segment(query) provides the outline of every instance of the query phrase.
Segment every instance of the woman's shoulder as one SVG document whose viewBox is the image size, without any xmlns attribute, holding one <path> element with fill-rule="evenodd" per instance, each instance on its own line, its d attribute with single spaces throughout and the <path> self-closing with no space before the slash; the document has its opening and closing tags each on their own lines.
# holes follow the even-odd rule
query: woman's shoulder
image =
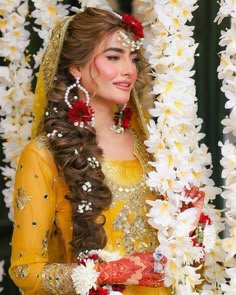
<svg viewBox="0 0 236 295">
<path fill-rule="evenodd" d="M 25 146 L 23 149 L 22 154 L 23 158 L 24 157 L 26 156 L 27 158 L 34 155 L 35 156 L 42 159 L 45 162 L 49 164 L 49 162 L 53 161 L 53 158 L 51 153 L 47 145 L 47 137 L 42 135 L 40 135 L 35 138 L 30 140 Z"/>
</svg>

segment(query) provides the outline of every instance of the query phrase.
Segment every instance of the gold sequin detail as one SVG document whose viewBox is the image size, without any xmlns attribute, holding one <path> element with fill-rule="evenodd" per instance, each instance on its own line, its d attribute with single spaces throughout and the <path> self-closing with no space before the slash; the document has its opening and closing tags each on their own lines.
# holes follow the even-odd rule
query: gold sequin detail
<svg viewBox="0 0 236 295">
<path fill-rule="evenodd" d="M 146 214 L 149 208 L 147 208 L 146 200 L 149 199 L 151 194 L 150 189 L 146 184 L 146 180 L 147 174 L 150 169 L 148 163 L 150 158 L 143 145 L 143 141 L 138 137 L 134 130 L 131 130 L 135 140 L 135 150 L 134 154 L 136 155 L 143 169 L 143 175 L 140 181 L 133 185 L 123 186 L 119 185 L 113 181 L 107 175 L 106 182 L 112 191 L 113 197 L 113 202 L 110 208 L 118 206 L 121 202 L 122 206 L 113 223 L 113 229 L 115 230 L 122 231 L 122 240 L 116 240 L 116 245 L 119 249 L 120 245 L 124 245 L 126 253 L 130 255 L 135 252 L 139 252 L 152 251 L 157 245 L 157 241 L 156 230 L 154 229 L 148 224 Z"/>
<path fill-rule="evenodd" d="M 19 188 L 18 191 L 18 197 L 16 199 L 16 207 L 21 210 L 23 210 L 28 202 L 32 199 L 32 196 L 29 196 L 25 197 L 25 193 L 23 189 L 21 188 Z"/>
<path fill-rule="evenodd" d="M 29 265 L 21 265 L 17 266 L 14 272 L 16 278 L 18 278 L 25 279 L 29 273 Z"/>
<path fill-rule="evenodd" d="M 122 241 L 117 240 L 116 244 L 118 248 L 123 242 L 127 254 L 131 254 L 138 251 L 140 252 L 151 251 L 153 250 L 157 243 L 156 231 L 147 223 L 147 219 L 146 215 L 147 211 L 147 208 L 144 196 L 149 196 L 150 194 L 149 188 L 142 182 L 141 182 L 135 186 L 129 187 L 122 187 L 114 185 L 109 185 L 113 194 L 113 201 L 112 206 L 116 206 L 116 202 L 122 202 L 123 206 L 121 210 L 116 217 L 113 223 L 113 230 L 122 230 Z"/>
<path fill-rule="evenodd" d="M 45 239 L 42 240 L 42 254 L 41 254 L 43 258 L 45 256 L 48 250 L 48 236 L 49 232 L 47 231 Z"/>
<path fill-rule="evenodd" d="M 40 135 L 36 137 L 36 140 L 37 146 L 39 149 L 42 148 L 46 147 L 47 149 L 47 143 L 46 145 L 47 141 L 47 140 L 46 136 L 42 135 Z"/>
<path fill-rule="evenodd" d="M 42 276 L 42 281 L 43 287 L 46 293 L 49 294 L 66 294 L 70 295 L 75 294 L 74 288 L 71 276 L 73 269 L 78 265 L 74 264 L 62 264 L 54 263 L 52 264 L 46 264 L 43 271 Z"/>
</svg>

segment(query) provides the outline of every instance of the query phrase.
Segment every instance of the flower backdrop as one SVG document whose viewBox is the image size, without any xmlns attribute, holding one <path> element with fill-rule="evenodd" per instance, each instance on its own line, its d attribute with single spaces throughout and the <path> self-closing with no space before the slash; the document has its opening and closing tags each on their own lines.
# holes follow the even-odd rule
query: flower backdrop
<svg viewBox="0 0 236 295">
<path fill-rule="evenodd" d="M 224 143 L 219 143 L 221 148 L 222 156 L 221 164 L 223 168 L 222 177 L 225 181 L 222 196 L 225 200 L 226 214 L 225 212 L 226 219 L 226 223 L 228 227 L 228 233 L 226 238 L 224 239 L 223 244 L 224 250 L 226 254 L 225 265 L 227 274 L 230 279 L 230 284 L 222 284 L 222 291 L 226 295 L 236 294 L 236 283 L 235 279 L 236 275 L 236 264 L 235 260 L 236 248 L 236 204 L 235 200 L 236 186 L 236 149 L 235 145 L 236 127 L 236 60 L 236 5 L 235 1 L 230 1 L 220 0 L 220 8 L 216 20 L 219 24 L 225 18 L 231 16 L 231 27 L 225 31 L 221 31 L 220 46 L 224 47 L 220 54 L 221 61 L 218 69 L 218 76 L 222 81 L 222 85 L 221 89 L 225 94 L 226 99 L 225 108 L 229 110 L 229 115 L 225 117 L 222 121 L 224 127 L 223 132 L 225 134 L 231 134 L 232 141 L 228 140 Z"/>
<path fill-rule="evenodd" d="M 205 260 L 204 266 L 201 270 L 205 279 L 203 283 L 203 293 L 208 294 L 221 294 L 220 285 L 226 280 L 222 263 L 225 259 L 221 241 L 218 235 L 224 228 L 219 211 L 211 203 L 222 190 L 214 186 L 211 178 L 212 170 L 211 157 L 206 146 L 199 141 L 206 135 L 201 133 L 202 120 L 197 117 L 197 102 L 193 68 L 197 46 L 193 38 L 194 27 L 188 25 L 192 18 L 192 12 L 197 9 L 197 1 L 149 1 L 145 0 L 140 9 L 141 13 L 145 14 L 146 34 L 146 56 L 153 69 L 153 93 L 156 98 L 155 107 L 149 111 L 153 118 L 149 126 L 150 137 L 146 143 L 149 152 L 154 153 L 156 159 L 152 164 L 154 169 L 149 175 L 147 183 L 165 198 L 149 203 L 152 207 L 149 213 L 149 221 L 158 231 L 158 239 L 160 243 L 158 249 L 167 255 L 166 277 L 165 281 L 166 285 L 172 285 L 174 294 L 200 294 L 197 287 L 200 283 L 199 264 L 195 263 Z M 202 212 L 209 215 L 214 225 L 208 227 L 205 231 L 205 241 L 202 248 L 195 244 L 189 234 L 193 229 L 196 211 L 192 208 L 182 211 L 182 202 L 186 201 L 184 191 L 195 185 L 205 192 L 205 205 Z"/>
<path fill-rule="evenodd" d="M 227 222 L 231 227 L 230 238 L 222 240 L 217 236 L 224 228 L 220 212 L 211 203 L 220 192 L 211 178 L 212 170 L 211 157 L 206 146 L 199 143 L 205 135 L 201 133 L 202 120 L 197 117 L 197 102 L 193 68 L 197 47 L 193 35 L 194 27 L 190 26 L 193 11 L 197 9 L 197 0 L 162 1 L 156 0 L 142 0 L 138 11 L 145 16 L 145 54 L 152 68 L 153 84 L 152 93 L 155 97 L 155 106 L 150 112 L 154 119 L 150 123 L 149 127 L 150 136 L 146 143 L 148 151 L 156 156 L 152 164 L 153 170 L 149 175 L 147 183 L 165 198 L 150 203 L 151 207 L 148 218 L 152 226 L 158 229 L 159 248 L 168 258 L 166 270 L 166 285 L 173 285 L 175 294 L 200 294 L 197 290 L 200 277 L 198 267 L 193 263 L 205 259 L 203 272 L 205 280 L 202 294 L 231 294 L 236 287 L 232 279 L 230 286 L 225 284 L 225 275 L 233 278 L 236 271 L 231 261 L 235 253 L 235 205 L 233 199 L 236 149 L 228 143 L 222 145 L 222 165 L 224 169 L 222 177 L 227 179 L 222 195 L 227 201 Z M 0 56 L 4 57 L 4 66 L 0 67 L 1 120 L 0 125 L 5 164 L 1 169 L 6 181 L 6 188 L 3 192 L 6 206 L 9 210 L 9 219 L 13 220 L 11 201 L 15 171 L 20 152 L 30 138 L 33 96 L 32 83 L 40 63 L 43 51 L 48 42 L 51 31 L 57 21 L 68 15 L 69 11 L 77 9 L 69 5 L 64 5 L 62 0 L 37 1 L 33 0 L 33 10 L 29 8 L 29 2 L 17 0 L 13 1 L 2 0 L 0 4 L 0 28 L 2 35 L 0 39 Z M 219 68 L 219 78 L 223 80 L 222 90 L 229 99 L 225 108 L 232 108 L 231 116 L 223 121 L 225 132 L 232 131 L 236 134 L 235 128 L 235 75 L 235 59 L 231 52 L 235 52 L 234 34 L 235 25 L 222 35 L 221 46 L 228 46 L 221 56 L 222 63 Z M 195 245 L 188 233 L 193 230 L 194 208 L 189 208 L 181 213 L 181 205 L 186 199 L 182 192 L 192 185 L 200 187 L 206 193 L 204 213 L 210 216 L 214 226 L 208 226 L 205 232 L 208 241 L 202 248 Z M 218 17 L 219 22 L 228 15 L 235 18 L 235 3 L 228 1 L 221 1 Z M 27 50 L 32 41 L 29 27 L 33 30 L 42 41 L 42 47 L 33 53 Z M 82 5 L 93 6 L 110 9 L 106 0 L 81 1 Z M 225 260 L 229 268 L 226 274 L 222 265 Z M 3 260 L 0 264 L 0 281 L 3 267 Z"/>
</svg>

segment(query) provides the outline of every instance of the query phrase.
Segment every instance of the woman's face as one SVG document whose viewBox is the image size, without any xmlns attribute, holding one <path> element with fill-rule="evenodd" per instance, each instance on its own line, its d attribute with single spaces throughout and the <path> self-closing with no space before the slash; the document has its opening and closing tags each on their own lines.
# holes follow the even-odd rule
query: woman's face
<svg viewBox="0 0 236 295">
<path fill-rule="evenodd" d="M 124 40 L 120 39 L 119 30 L 111 35 L 106 37 L 104 41 L 95 49 L 92 57 L 86 65 L 79 69 L 80 73 L 82 86 L 86 88 L 92 98 L 95 95 L 96 102 L 98 99 L 120 104 L 124 104 L 129 101 L 131 90 L 137 78 L 138 72 L 137 68 L 138 58 L 137 53 L 131 51 L 131 48 L 123 45 Z"/>
</svg>

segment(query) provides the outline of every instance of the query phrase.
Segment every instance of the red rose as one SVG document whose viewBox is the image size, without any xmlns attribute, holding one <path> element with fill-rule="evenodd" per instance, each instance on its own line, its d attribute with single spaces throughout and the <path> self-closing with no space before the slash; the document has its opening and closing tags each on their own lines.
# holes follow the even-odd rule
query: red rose
<svg viewBox="0 0 236 295">
<path fill-rule="evenodd" d="M 141 23 L 137 20 L 136 20 L 134 16 L 126 14 L 123 14 L 122 18 L 123 26 L 123 27 L 127 27 L 134 35 L 134 39 L 135 41 L 141 38 L 144 38 L 143 27 Z"/>
<path fill-rule="evenodd" d="M 77 102 L 77 101 L 72 104 L 72 109 L 71 107 L 68 111 L 68 117 L 70 122 L 73 123 L 77 123 L 83 122 L 85 125 L 92 121 L 93 116 L 94 112 L 91 107 L 92 106 L 87 106 L 85 102 L 81 101 Z"/>
</svg>

